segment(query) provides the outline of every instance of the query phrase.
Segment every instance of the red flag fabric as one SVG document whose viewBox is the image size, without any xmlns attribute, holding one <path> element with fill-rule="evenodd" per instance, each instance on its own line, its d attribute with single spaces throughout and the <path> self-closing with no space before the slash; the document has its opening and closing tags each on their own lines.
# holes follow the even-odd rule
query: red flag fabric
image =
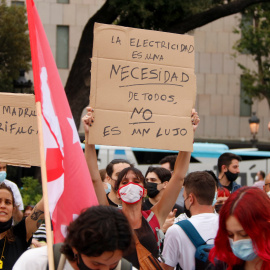
<svg viewBox="0 0 270 270">
<path fill-rule="evenodd" d="M 47 181 L 49 201 L 49 208 L 53 226 L 55 243 L 63 242 L 66 232 L 66 226 L 75 218 L 79 215 L 82 209 L 98 204 L 87 165 L 80 144 L 79 137 L 77 131 L 60 77 L 44 30 L 35 5 L 33 0 L 26 0 L 32 60 L 34 79 L 35 95 L 36 101 L 41 103 L 43 136 L 47 175 Z"/>
</svg>

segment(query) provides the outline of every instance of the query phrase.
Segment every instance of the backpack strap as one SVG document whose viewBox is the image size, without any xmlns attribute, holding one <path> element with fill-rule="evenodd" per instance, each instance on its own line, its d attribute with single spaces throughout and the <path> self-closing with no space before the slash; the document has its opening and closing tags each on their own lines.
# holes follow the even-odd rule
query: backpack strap
<svg viewBox="0 0 270 270">
<path fill-rule="evenodd" d="M 180 226 L 189 238 L 193 244 L 196 248 L 196 250 L 199 246 L 203 245 L 207 244 L 206 243 L 202 237 L 200 235 L 193 225 L 189 220 L 183 220 L 176 223 L 176 224 Z"/>
<path fill-rule="evenodd" d="M 146 219 L 148 223 L 151 221 L 153 216 L 154 216 L 154 212 L 152 211 L 150 211 L 150 213 L 148 217 Z"/>
<path fill-rule="evenodd" d="M 54 263 L 55 269 L 59 268 L 58 267 L 58 263 L 59 265 L 60 258 L 62 254 L 61 255 L 60 249 L 63 244 L 64 243 L 56 243 L 58 244 L 54 244 L 53 247 Z M 48 270 L 49 268 L 48 264 L 47 263 L 47 267 L 46 269 Z"/>
<path fill-rule="evenodd" d="M 156 228 L 158 228 L 159 230 L 160 226 L 159 223 L 156 217 L 152 211 L 150 210 L 145 210 L 147 211 L 142 211 L 142 214 L 143 216 L 146 220 L 150 226 L 154 234 L 157 241 L 157 243 L 159 239 L 158 238 L 157 231 L 156 233 Z"/>
<path fill-rule="evenodd" d="M 132 264 L 128 261 L 126 259 L 122 258 L 121 261 L 121 270 L 132 270 Z"/>
<path fill-rule="evenodd" d="M 159 248 L 165 236 L 164 235 L 164 234 L 160 228 L 160 225 L 158 220 L 153 211 L 149 210 L 145 210 L 147 211 L 142 211 L 142 214 L 144 218 L 145 218 L 152 230 L 155 236 L 157 243 L 157 244 Z"/>
<path fill-rule="evenodd" d="M 58 244 L 54 244 L 53 247 L 54 257 L 54 261 L 55 269 L 59 268 L 58 267 L 59 262 L 60 260 L 61 254 L 60 250 L 62 245 L 64 244 L 62 243 L 56 243 Z"/>
<path fill-rule="evenodd" d="M 145 210 L 147 211 L 142 211 L 142 214 L 144 218 L 145 218 L 148 223 L 148 224 L 151 228 L 154 234 L 156 239 L 159 252 L 159 256 L 164 263 L 164 260 L 161 254 L 161 246 L 162 242 L 165 237 L 164 233 L 163 232 L 160 228 L 160 225 L 158 220 L 153 211 L 149 210 Z"/>
</svg>

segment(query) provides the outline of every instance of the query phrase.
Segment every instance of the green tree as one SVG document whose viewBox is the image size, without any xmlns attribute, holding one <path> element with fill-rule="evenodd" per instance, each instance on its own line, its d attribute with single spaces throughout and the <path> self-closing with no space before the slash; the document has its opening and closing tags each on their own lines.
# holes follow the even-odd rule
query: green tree
<svg viewBox="0 0 270 270">
<path fill-rule="evenodd" d="M 270 51 L 270 4 L 265 3 L 247 9 L 243 14 L 243 17 L 239 25 L 239 29 L 234 32 L 241 33 L 241 39 L 237 41 L 234 47 L 238 53 L 244 53 L 250 55 L 257 67 L 257 70 L 252 70 L 242 64 L 238 64 L 243 71 L 242 82 L 245 93 L 249 100 L 256 99 L 261 100 L 266 98 L 270 108 L 270 59 L 269 55 Z"/>
<path fill-rule="evenodd" d="M 79 126 L 82 111 L 89 103 L 90 81 L 90 73 L 91 65 L 90 61 L 84 60 L 92 57 L 93 35 L 93 27 L 95 22 L 109 24 L 116 23 L 124 26 L 135 27 L 146 29 L 152 29 L 175 33 L 183 34 L 221 18 L 227 16 L 244 11 L 247 7 L 264 2 L 270 2 L 270 0 L 194 0 L 190 1 L 178 0 L 106 0 L 104 4 L 89 20 L 85 26 L 81 38 L 77 52 L 68 77 L 65 89 L 76 125 Z"/>
<path fill-rule="evenodd" d="M 35 179 L 32 177 L 24 177 L 23 179 L 22 177 L 23 187 L 21 190 L 21 193 L 24 205 L 25 206 L 29 205 L 34 205 L 41 200 L 42 196 L 42 187 L 40 183 L 37 179 Z"/>
<path fill-rule="evenodd" d="M 13 92 L 13 81 L 19 77 L 19 73 L 22 69 L 26 71 L 30 69 L 31 54 L 30 53 L 29 37 L 27 31 L 28 30 L 26 16 L 26 11 L 24 7 L 18 6 L 14 6 L 8 7 L 5 0 L 1 0 L 0 9 L 0 92 Z"/>
</svg>

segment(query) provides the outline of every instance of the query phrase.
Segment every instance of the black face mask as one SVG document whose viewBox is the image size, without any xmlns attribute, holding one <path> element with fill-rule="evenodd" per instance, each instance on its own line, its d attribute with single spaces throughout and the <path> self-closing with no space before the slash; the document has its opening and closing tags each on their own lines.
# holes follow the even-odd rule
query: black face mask
<svg viewBox="0 0 270 270">
<path fill-rule="evenodd" d="M 77 266 L 78 266 L 80 270 L 93 270 L 91 268 L 87 267 L 84 263 L 80 254 L 78 253 L 79 262 L 77 262 Z"/>
<path fill-rule="evenodd" d="M 152 198 L 156 197 L 159 193 L 160 192 L 157 188 L 158 183 L 157 185 L 157 183 L 148 182 L 146 183 L 147 195 L 151 198 Z"/>
<path fill-rule="evenodd" d="M 184 212 L 187 216 L 187 217 L 191 218 L 191 214 L 190 210 L 186 208 L 185 201 L 188 199 L 184 200 Z"/>
<path fill-rule="evenodd" d="M 81 255 L 78 253 L 79 262 L 77 262 L 77 266 L 78 266 L 80 270 L 94 270 L 90 268 L 85 265 L 83 260 L 82 259 Z M 110 270 L 114 270 L 117 266 L 114 268 Z"/>
<path fill-rule="evenodd" d="M 232 182 L 236 180 L 238 176 L 238 173 L 233 173 L 228 170 L 229 171 L 225 172 L 225 174 L 227 178 L 230 182 Z"/>
<path fill-rule="evenodd" d="M 13 219 L 11 216 L 10 220 L 9 220 L 5 222 L 0 222 L 0 233 L 2 233 L 10 229 L 12 225 Z"/>
<path fill-rule="evenodd" d="M 215 210 L 218 214 L 219 213 L 223 205 L 224 204 L 217 204 L 219 205 L 215 205 Z"/>
</svg>

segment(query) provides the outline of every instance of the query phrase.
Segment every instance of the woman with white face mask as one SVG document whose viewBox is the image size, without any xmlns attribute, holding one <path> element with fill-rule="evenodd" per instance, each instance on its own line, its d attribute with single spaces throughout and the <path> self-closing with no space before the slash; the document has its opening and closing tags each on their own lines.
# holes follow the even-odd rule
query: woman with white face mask
<svg viewBox="0 0 270 270">
<path fill-rule="evenodd" d="M 147 195 L 147 191 L 145 188 L 145 181 L 143 175 L 139 170 L 132 168 L 125 168 L 118 176 L 117 184 L 115 185 L 118 192 L 118 195 L 122 202 L 122 210 L 135 232 L 141 244 L 145 247 L 156 257 L 158 257 L 157 239 L 154 233 L 144 217 L 144 213 L 142 210 L 142 199 Z M 161 228 L 174 205 L 181 189 L 183 185 L 184 178 L 188 169 L 191 153 L 189 152 L 179 152 L 175 165 L 174 172 L 170 181 L 159 202 L 152 207 L 153 219 L 155 219 L 159 226 Z M 88 136 L 89 128 L 94 122 L 93 108 L 88 107 L 87 109 L 88 113 L 82 119 L 85 130 L 85 155 L 92 179 L 98 200 L 100 204 L 108 204 L 98 169 L 95 147 L 96 146 L 88 144 Z M 125 257 L 136 267 L 139 268 L 139 264 L 136 252 L 136 249 L 129 257 Z M 194 132 L 200 120 L 196 111 L 192 111 L 191 119 L 193 126 Z"/>
<path fill-rule="evenodd" d="M 227 269 L 242 269 L 247 270 L 251 269 L 264 270 L 270 269 L 270 240 L 269 236 L 270 230 L 270 199 L 261 189 L 250 187 L 243 187 L 232 193 L 223 206 L 220 212 L 219 221 L 219 229 L 215 241 L 215 246 L 210 253 L 210 260 L 216 264 L 208 268 L 209 270 L 220 269 L 220 270 Z"/>
</svg>

